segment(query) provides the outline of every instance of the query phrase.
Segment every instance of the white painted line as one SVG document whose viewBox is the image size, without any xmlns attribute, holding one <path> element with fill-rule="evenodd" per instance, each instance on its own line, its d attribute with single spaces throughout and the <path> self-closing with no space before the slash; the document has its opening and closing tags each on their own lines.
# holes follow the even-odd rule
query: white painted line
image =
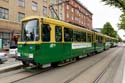
<svg viewBox="0 0 125 83">
<path fill-rule="evenodd" d="M 124 65 L 123 74 L 123 78 L 122 83 L 125 83 L 125 63 Z"/>
</svg>

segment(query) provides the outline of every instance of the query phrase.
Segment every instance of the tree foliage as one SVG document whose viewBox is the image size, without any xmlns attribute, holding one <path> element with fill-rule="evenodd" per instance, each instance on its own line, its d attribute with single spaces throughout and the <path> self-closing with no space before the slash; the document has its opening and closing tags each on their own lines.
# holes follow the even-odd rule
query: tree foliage
<svg viewBox="0 0 125 83">
<path fill-rule="evenodd" d="M 112 37 L 116 37 L 117 36 L 117 32 L 113 29 L 112 25 L 108 22 L 105 24 L 104 23 L 103 30 L 102 28 L 101 33 L 105 34 Z"/>
<path fill-rule="evenodd" d="M 100 1 L 105 2 L 106 5 L 109 5 L 114 6 L 121 9 L 123 11 L 125 11 L 125 0 L 102 0 Z"/>
<path fill-rule="evenodd" d="M 121 42 L 122 42 L 122 40 L 118 34 L 118 41 Z"/>
<path fill-rule="evenodd" d="M 123 13 L 120 17 L 120 23 L 118 23 L 119 30 L 120 29 L 121 29 L 125 30 L 125 13 Z"/>
</svg>

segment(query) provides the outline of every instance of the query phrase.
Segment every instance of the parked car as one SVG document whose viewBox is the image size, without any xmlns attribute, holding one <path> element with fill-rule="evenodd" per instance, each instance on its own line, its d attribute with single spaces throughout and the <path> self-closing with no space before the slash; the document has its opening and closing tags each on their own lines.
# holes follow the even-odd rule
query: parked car
<svg viewBox="0 0 125 83">
<path fill-rule="evenodd" d="M 10 57 L 11 57 L 15 58 L 17 55 L 17 46 L 10 46 L 9 53 Z"/>
<path fill-rule="evenodd" d="M 7 61 L 7 53 L 3 52 L 1 52 L 0 55 L 0 64 L 1 64 Z"/>
</svg>

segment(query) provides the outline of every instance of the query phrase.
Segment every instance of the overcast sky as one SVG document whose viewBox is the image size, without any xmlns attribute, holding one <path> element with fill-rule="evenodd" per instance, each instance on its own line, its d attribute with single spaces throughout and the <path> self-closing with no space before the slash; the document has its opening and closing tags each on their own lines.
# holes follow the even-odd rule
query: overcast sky
<svg viewBox="0 0 125 83">
<path fill-rule="evenodd" d="M 102 0 L 78 0 L 86 7 L 87 7 L 88 10 L 93 13 L 93 28 L 102 28 L 103 26 L 106 22 L 110 22 L 114 29 L 117 30 L 118 30 L 117 23 L 118 23 L 120 18 L 119 18 L 121 14 L 121 12 L 118 8 L 112 7 L 108 5 L 103 5 L 106 4 L 100 1 Z M 121 30 L 119 31 L 118 32 L 123 39 L 123 37 L 124 33 L 125 35 L 124 31 Z"/>
</svg>

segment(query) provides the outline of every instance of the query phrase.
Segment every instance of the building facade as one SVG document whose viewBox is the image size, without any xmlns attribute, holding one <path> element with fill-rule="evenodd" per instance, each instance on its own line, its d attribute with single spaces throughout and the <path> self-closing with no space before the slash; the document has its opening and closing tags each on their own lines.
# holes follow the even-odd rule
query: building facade
<svg viewBox="0 0 125 83">
<path fill-rule="evenodd" d="M 25 17 L 30 16 L 36 15 L 49 17 L 50 16 L 49 12 L 50 14 L 49 9 L 49 0 L 0 0 L 0 39 L 2 39 L 3 43 L 3 47 L 5 47 L 9 46 L 10 41 L 13 33 L 20 33 L 21 27 L 20 28 L 20 23 L 21 19 Z M 52 1 L 54 0 L 50 0 Z"/>
<path fill-rule="evenodd" d="M 71 23 L 82 26 L 83 27 L 87 29 L 92 30 L 92 13 L 84 6 L 79 2 L 81 1 L 75 0 L 69 0 L 69 2 L 64 4 L 64 9 L 65 15 L 64 13 L 65 17 L 64 20 Z"/>
<path fill-rule="evenodd" d="M 83 27 L 88 29 L 92 29 L 92 13 L 85 8 L 78 0 L 0 0 L 0 39 L 2 39 L 3 43 L 3 47 L 7 45 L 9 45 L 10 40 L 13 33 L 20 33 L 21 28 L 20 26 L 20 22 L 22 18 L 29 16 L 37 15 L 40 16 L 48 17 L 65 21 L 71 23 L 77 24 L 83 26 Z"/>
</svg>

